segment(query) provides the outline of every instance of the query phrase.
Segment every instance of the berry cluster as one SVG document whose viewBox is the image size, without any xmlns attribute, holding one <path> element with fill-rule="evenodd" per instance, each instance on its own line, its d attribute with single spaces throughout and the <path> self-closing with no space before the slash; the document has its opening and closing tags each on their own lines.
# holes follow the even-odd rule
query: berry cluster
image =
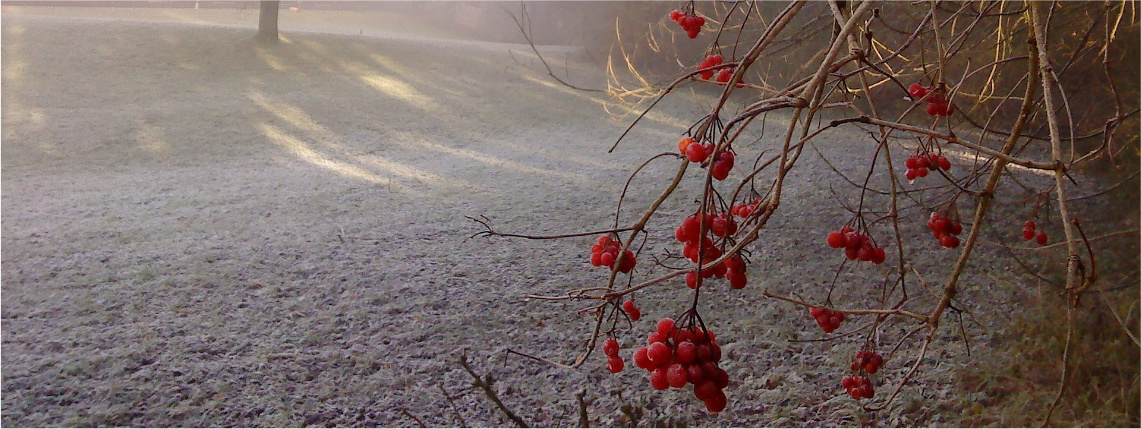
<svg viewBox="0 0 1141 429">
<path fill-rule="evenodd" d="M 932 212 L 927 223 L 927 227 L 931 230 L 941 246 L 948 248 L 957 248 L 960 243 L 960 239 L 956 236 L 962 232 L 962 226 L 961 224 L 938 212 Z"/>
<path fill-rule="evenodd" d="M 605 266 L 613 268 L 619 252 L 621 249 L 621 242 L 613 238 L 609 235 L 604 235 L 598 238 L 598 243 L 593 246 L 591 250 L 592 253 L 590 261 L 593 266 Z M 635 267 L 636 261 L 634 253 L 627 249 L 622 260 L 616 269 L 623 273 L 628 273 Z"/>
<path fill-rule="evenodd" d="M 627 300 L 622 304 L 622 308 L 627 314 L 631 321 L 636 321 L 640 319 L 641 314 L 640 310 L 632 300 Z"/>
<path fill-rule="evenodd" d="M 619 343 L 613 338 L 609 338 L 603 342 L 603 352 L 608 356 L 607 369 L 612 373 L 620 373 L 624 368 L 624 360 L 619 355 Z"/>
<path fill-rule="evenodd" d="M 725 83 L 729 82 L 734 72 L 733 68 L 724 68 L 719 70 L 716 78 L 716 82 Z"/>
<path fill-rule="evenodd" d="M 882 365 L 883 361 L 882 356 L 874 352 L 861 350 L 856 353 L 855 361 L 851 365 L 851 370 L 857 372 L 863 370 L 869 374 L 875 374 Z"/>
<path fill-rule="evenodd" d="M 700 163 L 705 161 L 713 151 L 713 147 L 712 143 L 708 143 L 702 144 L 698 143 L 693 139 L 689 137 L 684 137 L 679 142 L 678 146 L 680 153 L 688 158 L 692 162 Z"/>
<path fill-rule="evenodd" d="M 722 55 L 718 54 L 716 55 L 712 55 L 707 57 L 699 64 L 698 69 L 704 69 L 717 66 L 723 63 L 723 59 Z M 712 78 L 715 72 L 714 70 L 708 70 L 700 73 L 701 79 L 708 80 Z M 721 74 L 718 74 L 719 79 Z"/>
<path fill-rule="evenodd" d="M 812 307 L 810 310 L 810 314 L 816 321 L 818 325 L 822 327 L 825 333 L 831 333 L 836 330 L 845 319 L 844 313 L 837 311 L 830 310 L 826 308 Z"/>
<path fill-rule="evenodd" d="M 693 39 L 696 38 L 704 24 L 705 20 L 703 17 L 687 14 L 677 10 L 674 10 L 669 13 L 669 18 L 679 25 L 685 30 L 689 38 Z"/>
<path fill-rule="evenodd" d="M 948 159 L 942 155 L 932 154 L 923 155 L 917 154 L 911 156 L 905 161 L 905 165 L 908 169 L 906 176 L 908 180 L 913 180 L 927 176 L 930 170 L 939 169 L 947 171 L 952 167 Z"/>
<path fill-rule="evenodd" d="M 729 375 L 717 365 L 721 358 L 721 349 L 717 344 L 713 332 L 697 326 L 687 328 L 677 327 L 672 319 L 664 318 L 658 322 L 656 331 L 648 336 L 648 347 L 639 348 L 634 352 L 633 359 L 635 365 L 650 372 L 650 383 L 655 390 L 664 390 L 671 387 L 682 388 L 692 383 L 694 395 L 705 404 L 708 411 L 715 413 L 722 411 L 728 403 L 723 390 L 729 383 Z"/>
<path fill-rule="evenodd" d="M 703 222 L 707 233 L 719 237 L 729 237 L 737 233 L 738 227 L 736 220 L 729 214 L 714 215 L 709 213 L 700 216 L 695 214 L 687 217 L 675 231 L 675 237 L 684 244 L 683 255 L 690 261 L 704 265 L 722 256 L 722 250 L 716 246 L 713 240 L 709 235 L 701 236 L 701 228 Z M 744 288 L 747 283 L 745 260 L 739 255 L 734 255 L 725 261 L 702 271 L 701 278 L 726 278 L 734 289 Z M 695 289 L 699 286 L 698 275 L 695 271 L 686 274 L 685 280 L 688 287 Z"/>
<path fill-rule="evenodd" d="M 954 106 L 949 103 L 949 101 L 944 98 L 940 92 L 936 92 L 927 99 L 928 103 L 926 110 L 929 115 L 934 116 L 948 116 L 954 112 Z M 918 99 L 926 96 L 933 91 L 933 88 L 923 86 L 918 83 L 914 83 L 909 88 L 909 93 L 914 97 Z"/>
<path fill-rule="evenodd" d="M 828 234 L 827 239 L 828 245 L 833 248 L 845 248 L 845 255 L 850 260 L 858 260 L 871 262 L 878 265 L 883 263 L 886 259 L 886 254 L 883 248 L 875 245 L 867 234 L 857 232 L 848 226 L 844 226 L 840 231 L 834 231 Z"/>
<path fill-rule="evenodd" d="M 868 377 L 854 376 L 844 376 L 841 382 L 842 385 L 854 399 L 870 398 L 874 395 L 874 390 Z"/>
<path fill-rule="evenodd" d="M 713 178 L 720 181 L 726 179 L 734 164 L 735 157 L 733 153 L 727 150 L 724 150 L 717 153 L 714 157 L 711 168 L 711 174 Z"/>
<path fill-rule="evenodd" d="M 746 218 L 750 216 L 757 208 L 759 201 L 753 201 L 751 202 L 743 202 L 735 204 L 731 207 L 730 212 L 732 214 L 742 218 Z"/>
<path fill-rule="evenodd" d="M 1022 234 L 1024 239 L 1027 240 L 1035 239 L 1039 245 L 1044 246 L 1048 243 L 1048 236 L 1043 232 L 1036 232 L 1036 225 L 1034 221 L 1028 220 L 1024 225 Z"/>
</svg>

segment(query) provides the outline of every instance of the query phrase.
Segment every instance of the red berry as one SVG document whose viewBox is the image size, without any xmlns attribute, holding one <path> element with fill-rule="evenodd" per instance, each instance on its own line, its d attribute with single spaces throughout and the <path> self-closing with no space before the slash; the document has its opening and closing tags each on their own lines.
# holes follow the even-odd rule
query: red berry
<svg viewBox="0 0 1141 429">
<path fill-rule="evenodd" d="M 648 356 L 655 367 L 660 367 L 668 365 L 672 363 L 672 353 L 669 347 L 664 342 L 656 342 L 651 344 L 648 350 Z"/>
<path fill-rule="evenodd" d="M 928 174 L 928 169 L 924 167 L 920 167 L 915 170 L 916 174 L 916 176 L 922 178 L 927 176 Z"/>
<path fill-rule="evenodd" d="M 650 375 L 650 379 L 653 389 L 658 390 L 665 390 L 669 388 L 669 384 L 666 372 L 666 368 L 658 368 L 651 371 Z"/>
<path fill-rule="evenodd" d="M 846 257 L 850 260 L 856 260 L 859 256 L 859 252 L 860 248 L 856 247 L 848 246 L 845 250 Z"/>
<path fill-rule="evenodd" d="M 1029 220 L 1024 224 L 1024 228 L 1032 230 L 1036 229 L 1036 225 L 1034 221 L 1033 220 Z"/>
<path fill-rule="evenodd" d="M 619 351 L 619 345 L 615 339 L 611 338 L 607 338 L 603 344 L 603 352 L 608 356 L 612 357 L 617 355 Z"/>
<path fill-rule="evenodd" d="M 1047 244 L 1048 240 L 1047 234 L 1043 232 L 1039 232 L 1036 236 L 1036 240 L 1038 244 L 1044 246 Z"/>
<path fill-rule="evenodd" d="M 914 181 L 917 177 L 916 170 L 914 169 L 910 169 L 905 173 L 905 177 L 910 181 Z"/>
<path fill-rule="evenodd" d="M 635 350 L 632 358 L 635 365 L 640 368 L 647 369 L 652 369 L 653 367 L 652 363 L 649 359 L 648 354 L 648 348 L 642 347 Z"/>
<path fill-rule="evenodd" d="M 1035 236 L 1035 230 L 1032 228 L 1024 228 L 1022 232 L 1023 238 L 1026 240 L 1030 240 L 1034 238 Z"/>
<path fill-rule="evenodd" d="M 668 367 L 667 372 L 667 381 L 671 387 L 680 388 L 686 384 L 688 380 L 688 371 L 686 367 L 680 364 L 675 363 Z"/>
<path fill-rule="evenodd" d="M 707 344 L 703 344 L 696 347 L 696 352 L 697 360 L 704 362 L 708 362 L 713 361 L 712 356 L 713 356 L 711 348 Z"/>
<path fill-rule="evenodd" d="M 647 346 L 651 346 L 655 343 L 662 342 L 666 342 L 666 336 L 658 332 L 654 332 L 647 336 Z"/>
<path fill-rule="evenodd" d="M 656 327 L 656 332 L 664 336 L 668 335 L 673 329 L 675 325 L 674 320 L 669 318 L 663 318 L 658 321 Z"/>
<path fill-rule="evenodd" d="M 728 176 L 732 168 L 732 163 L 720 161 L 715 161 L 711 169 L 711 176 L 715 179 L 720 181 L 725 180 Z"/>
<path fill-rule="evenodd" d="M 605 266 L 612 267 L 614 263 L 615 256 L 611 253 L 607 252 L 601 254 L 600 259 L 600 263 Z"/>
<path fill-rule="evenodd" d="M 678 363 L 687 364 L 692 363 L 697 357 L 697 347 L 690 341 L 681 341 L 677 346 L 675 354 L 676 360 Z"/>
<path fill-rule="evenodd" d="M 694 394 L 697 399 L 702 401 L 706 401 L 711 398 L 720 390 L 712 380 L 707 380 L 699 384 L 694 384 Z"/>
<path fill-rule="evenodd" d="M 698 27 L 702 27 L 704 25 L 705 21 L 704 17 L 696 16 L 695 19 L 696 24 L 694 24 Z"/>
<path fill-rule="evenodd" d="M 636 265 L 636 258 L 633 252 L 628 249 L 624 254 L 624 256 L 618 267 L 618 271 L 623 273 L 627 273 L 631 271 Z"/>
<path fill-rule="evenodd" d="M 849 389 L 855 386 L 855 382 L 852 376 L 844 376 L 841 381 L 842 386 L 846 389 Z"/>
<path fill-rule="evenodd" d="M 709 400 L 703 401 L 708 411 L 712 413 L 718 413 L 724 410 L 727 405 L 727 399 L 723 391 L 717 390 Z"/>
<path fill-rule="evenodd" d="M 602 265 L 601 258 L 601 253 L 592 253 L 591 257 L 590 258 L 590 263 L 594 266 L 600 266 Z"/>
<path fill-rule="evenodd" d="M 938 155 L 936 161 L 936 165 L 941 169 L 945 171 L 949 170 L 952 167 L 948 159 L 942 155 Z"/>
<path fill-rule="evenodd" d="M 636 321 L 639 319 L 641 314 L 635 303 L 631 300 L 628 300 L 623 303 L 623 309 L 627 314 L 630 317 L 631 321 Z"/>
<path fill-rule="evenodd" d="M 682 14 L 681 12 L 677 10 L 672 10 L 668 15 L 671 20 L 675 21 L 679 20 L 678 19 Z"/>
<path fill-rule="evenodd" d="M 705 381 L 705 375 L 702 369 L 702 365 L 695 364 L 691 364 L 686 367 L 687 369 L 687 380 L 696 386 L 700 384 Z"/>
<path fill-rule="evenodd" d="M 699 163 L 704 161 L 708 156 L 708 154 L 705 149 L 704 145 L 696 144 L 691 144 L 686 151 L 686 156 L 691 162 L 695 162 Z"/>
<path fill-rule="evenodd" d="M 846 240 L 843 234 L 837 231 L 833 231 L 827 235 L 827 242 L 830 247 L 835 248 L 841 248 L 846 246 Z"/>
<path fill-rule="evenodd" d="M 743 289 L 747 284 L 747 277 L 745 274 L 734 271 L 726 273 L 726 277 L 729 282 L 732 289 Z"/>
<path fill-rule="evenodd" d="M 875 374 L 879 368 L 871 363 L 868 363 L 864 365 L 864 367 L 867 373 L 871 374 Z"/>
<path fill-rule="evenodd" d="M 714 380 L 716 386 L 720 389 L 727 387 L 729 383 L 729 377 L 727 373 L 724 369 L 717 368 L 714 377 L 710 377 Z"/>
<path fill-rule="evenodd" d="M 960 242 L 959 238 L 952 235 L 943 235 L 940 239 L 940 243 L 943 247 L 952 248 L 956 248 L 959 246 Z"/>
<path fill-rule="evenodd" d="M 818 318 L 822 315 L 824 314 L 824 310 L 818 307 L 812 307 L 808 310 L 810 311 L 810 315 L 814 318 Z"/>
<path fill-rule="evenodd" d="M 940 111 L 939 104 L 934 102 L 929 101 L 925 111 L 931 116 L 938 116 Z"/>
<path fill-rule="evenodd" d="M 730 68 L 724 68 L 719 70 L 715 81 L 723 83 L 729 82 L 733 74 L 733 70 Z"/>
<path fill-rule="evenodd" d="M 928 89 L 924 87 L 918 83 L 913 83 L 908 90 L 910 94 L 914 97 L 918 99 L 924 97 L 928 93 Z"/>
<path fill-rule="evenodd" d="M 873 263 L 878 265 L 883 263 L 886 259 L 886 254 L 884 249 L 880 247 L 872 248 L 872 253 L 870 261 Z"/>
<path fill-rule="evenodd" d="M 683 137 L 678 144 L 679 152 L 684 155 L 686 153 L 686 149 L 692 144 L 694 143 L 694 139 L 690 137 Z"/>
<path fill-rule="evenodd" d="M 624 362 L 622 358 L 617 356 L 615 356 L 608 359 L 607 366 L 608 370 L 612 373 L 617 373 L 621 372 L 624 368 Z"/>
</svg>

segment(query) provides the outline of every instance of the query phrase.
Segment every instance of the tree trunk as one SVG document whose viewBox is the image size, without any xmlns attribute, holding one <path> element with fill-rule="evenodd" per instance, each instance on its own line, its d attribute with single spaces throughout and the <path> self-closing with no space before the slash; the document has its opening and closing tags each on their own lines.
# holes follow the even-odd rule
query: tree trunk
<svg viewBox="0 0 1141 429">
<path fill-rule="evenodd" d="M 279 1 L 261 0 L 260 5 L 259 24 L 256 39 L 261 43 L 275 44 L 279 41 L 278 30 Z"/>
</svg>

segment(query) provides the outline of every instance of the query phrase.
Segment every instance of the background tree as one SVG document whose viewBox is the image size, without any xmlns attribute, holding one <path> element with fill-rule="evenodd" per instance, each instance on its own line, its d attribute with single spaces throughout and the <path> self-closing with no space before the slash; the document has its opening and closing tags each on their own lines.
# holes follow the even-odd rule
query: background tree
<svg viewBox="0 0 1141 429">
<path fill-rule="evenodd" d="M 258 30 L 256 39 L 259 43 L 266 44 L 274 44 L 279 41 L 278 28 L 278 21 L 280 1 L 274 0 L 264 0 L 260 2 L 260 8 Z"/>
</svg>

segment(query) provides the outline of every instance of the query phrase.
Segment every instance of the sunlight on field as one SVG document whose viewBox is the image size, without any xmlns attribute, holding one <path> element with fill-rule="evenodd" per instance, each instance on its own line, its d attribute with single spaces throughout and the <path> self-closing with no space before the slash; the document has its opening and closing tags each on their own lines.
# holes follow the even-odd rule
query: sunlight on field
<svg viewBox="0 0 1141 429">
<path fill-rule="evenodd" d="M 575 174 L 554 170 L 538 168 L 517 162 L 493 156 L 474 150 L 450 147 L 419 138 L 412 134 L 402 133 L 407 137 L 392 139 L 388 142 L 414 149 L 427 149 L 458 157 L 465 158 L 486 164 L 505 168 L 522 172 L 557 177 L 570 180 L 583 181 L 585 177 Z"/>
<path fill-rule="evenodd" d="M 411 86 L 404 82 L 392 77 L 373 74 L 368 74 L 359 76 L 362 81 L 382 93 L 413 105 L 423 110 L 435 111 L 439 109 L 439 105 L 431 98 L 421 93 Z"/>
</svg>

